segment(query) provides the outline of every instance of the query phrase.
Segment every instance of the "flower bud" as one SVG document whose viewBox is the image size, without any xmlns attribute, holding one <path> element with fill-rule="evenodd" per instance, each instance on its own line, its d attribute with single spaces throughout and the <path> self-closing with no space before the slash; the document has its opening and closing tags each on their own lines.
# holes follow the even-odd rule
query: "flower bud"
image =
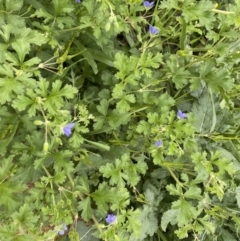
<svg viewBox="0 0 240 241">
<path fill-rule="evenodd" d="M 98 227 L 101 229 L 107 227 L 103 224 L 99 224 Z"/>
<path fill-rule="evenodd" d="M 62 140 L 60 138 L 56 138 L 56 142 L 61 145 L 62 145 Z"/>
<path fill-rule="evenodd" d="M 35 125 L 39 125 L 39 126 L 43 124 L 44 123 L 40 120 L 35 120 L 34 123 Z"/>
<path fill-rule="evenodd" d="M 48 152 L 49 145 L 48 142 L 45 142 L 43 146 L 43 150 L 45 154 Z"/>
</svg>

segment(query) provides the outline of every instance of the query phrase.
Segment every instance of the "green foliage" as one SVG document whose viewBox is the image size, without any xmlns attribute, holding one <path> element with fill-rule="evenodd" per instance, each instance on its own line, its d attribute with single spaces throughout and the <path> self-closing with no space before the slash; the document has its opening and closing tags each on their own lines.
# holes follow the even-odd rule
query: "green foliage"
<svg viewBox="0 0 240 241">
<path fill-rule="evenodd" d="M 107 240 L 136 241 L 159 240 L 238 240 L 240 219 L 238 210 L 240 206 L 239 104 L 239 91 L 240 3 L 224 1 L 216 3 L 209 0 L 194 0 L 180 1 L 174 0 L 154 1 L 153 7 L 145 7 L 142 1 L 104 0 L 84 0 L 79 3 L 73 0 L 11 0 L 2 0 L 0 4 L 0 150 L 1 157 L 0 172 L 0 217 L 1 223 L 0 240 L 42 240 Z M 105 219 L 108 214 L 114 214 L 117 219 L 112 223 L 107 223 Z M 149 34 L 150 24 L 159 30 L 158 34 Z M 187 114 L 187 118 L 178 118 L 178 109 Z M 59 232 L 64 225 L 68 226 L 63 235 Z M 71 128 L 66 131 L 69 123 L 74 123 Z"/>
</svg>

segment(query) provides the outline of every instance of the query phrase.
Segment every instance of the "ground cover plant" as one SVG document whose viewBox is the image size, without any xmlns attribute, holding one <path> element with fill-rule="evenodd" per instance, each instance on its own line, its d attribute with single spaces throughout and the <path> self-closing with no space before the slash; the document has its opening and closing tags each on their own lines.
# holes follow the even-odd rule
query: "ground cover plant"
<svg viewBox="0 0 240 241">
<path fill-rule="evenodd" d="M 240 1 L 180 0 L 146 1 L 126 0 L 0 0 L 0 7 L 0 181 L 0 241 L 92 240 L 123 241 L 239 240 L 240 233 L 240 146 L 239 142 L 240 124 L 239 78 L 240 42 Z"/>
</svg>

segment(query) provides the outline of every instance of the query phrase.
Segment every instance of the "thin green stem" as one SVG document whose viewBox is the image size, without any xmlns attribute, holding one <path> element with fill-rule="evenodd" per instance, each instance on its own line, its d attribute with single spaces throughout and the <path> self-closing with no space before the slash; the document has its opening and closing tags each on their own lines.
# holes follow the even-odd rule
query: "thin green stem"
<svg viewBox="0 0 240 241">
<path fill-rule="evenodd" d="M 42 165 L 42 167 L 49 178 L 50 180 L 52 177 L 52 176 L 48 171 L 44 165 Z M 56 206 L 55 197 L 53 193 L 52 192 L 52 196 L 51 194 L 54 206 Z M 53 190 L 53 184 L 51 180 L 50 181 L 50 185 L 52 190 Z"/>
<path fill-rule="evenodd" d="M 158 235 L 161 239 L 163 241 L 167 241 L 167 240 L 160 229 L 158 231 Z"/>
<path fill-rule="evenodd" d="M 99 224 L 94 215 L 92 215 L 92 218 L 97 227 L 97 229 L 98 229 L 101 234 L 102 232 L 102 230 L 99 226 Z"/>
<path fill-rule="evenodd" d="M 44 119 L 45 123 L 45 143 L 49 142 L 48 141 L 48 137 L 47 132 L 48 132 L 47 125 L 48 121 L 44 112 L 41 105 L 41 101 L 42 100 L 38 99 L 38 105 Z"/>
<path fill-rule="evenodd" d="M 230 14 L 234 14 L 234 12 L 226 11 L 216 9 L 212 9 L 211 11 L 216 13 L 227 14 L 225 15 Z"/>
<path fill-rule="evenodd" d="M 78 27 L 75 27 L 67 29 L 59 30 L 59 32 L 71 32 L 75 30 L 80 30 L 84 27 L 80 26 L 76 26 Z"/>
<path fill-rule="evenodd" d="M 168 166 L 165 166 L 170 173 L 171 175 L 178 184 L 182 187 L 183 187 L 183 185 L 178 179 L 172 171 Z"/>
<path fill-rule="evenodd" d="M 67 173 L 68 178 L 71 184 L 72 188 L 74 188 L 74 181 L 69 173 Z"/>
<path fill-rule="evenodd" d="M 52 177 L 50 173 L 48 171 L 44 165 L 42 165 L 42 167 L 49 178 L 51 178 Z"/>
</svg>

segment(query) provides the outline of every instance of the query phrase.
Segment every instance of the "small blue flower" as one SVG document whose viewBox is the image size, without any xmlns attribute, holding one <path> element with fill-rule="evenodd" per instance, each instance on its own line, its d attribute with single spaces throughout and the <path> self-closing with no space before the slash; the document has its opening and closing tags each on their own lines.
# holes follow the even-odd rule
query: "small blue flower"
<svg viewBox="0 0 240 241">
<path fill-rule="evenodd" d="M 68 229 L 68 227 L 64 224 L 63 223 L 63 228 L 66 232 Z"/>
<path fill-rule="evenodd" d="M 60 230 L 59 229 L 58 234 L 62 236 L 62 234 L 63 236 L 65 232 L 64 231 L 64 230 Z"/>
<path fill-rule="evenodd" d="M 81 0 L 76 0 L 76 3 L 81 3 Z"/>
<path fill-rule="evenodd" d="M 154 4 L 154 2 L 144 1 L 143 0 L 143 5 L 147 8 L 149 8 L 153 6 Z"/>
<path fill-rule="evenodd" d="M 63 134 L 67 136 L 68 137 L 72 134 L 72 130 L 71 130 L 74 126 L 76 124 L 72 123 L 70 123 L 66 125 L 63 129 Z"/>
<path fill-rule="evenodd" d="M 158 147 L 162 146 L 163 143 L 162 140 L 159 140 L 155 142 L 155 146 Z"/>
<path fill-rule="evenodd" d="M 149 26 L 149 30 L 150 34 L 158 34 L 159 32 L 159 31 L 156 27 L 152 26 Z"/>
<path fill-rule="evenodd" d="M 178 118 L 182 119 L 187 118 L 187 114 L 182 112 L 181 110 L 178 110 L 177 114 Z"/>
<path fill-rule="evenodd" d="M 58 231 L 58 234 L 62 236 L 63 235 L 66 233 L 64 232 L 68 230 L 68 228 L 64 223 L 62 226 L 62 229 Z"/>
<path fill-rule="evenodd" d="M 109 213 L 106 219 L 106 222 L 110 224 L 113 224 L 111 223 L 115 222 L 116 218 L 116 215 L 110 214 Z"/>
</svg>

